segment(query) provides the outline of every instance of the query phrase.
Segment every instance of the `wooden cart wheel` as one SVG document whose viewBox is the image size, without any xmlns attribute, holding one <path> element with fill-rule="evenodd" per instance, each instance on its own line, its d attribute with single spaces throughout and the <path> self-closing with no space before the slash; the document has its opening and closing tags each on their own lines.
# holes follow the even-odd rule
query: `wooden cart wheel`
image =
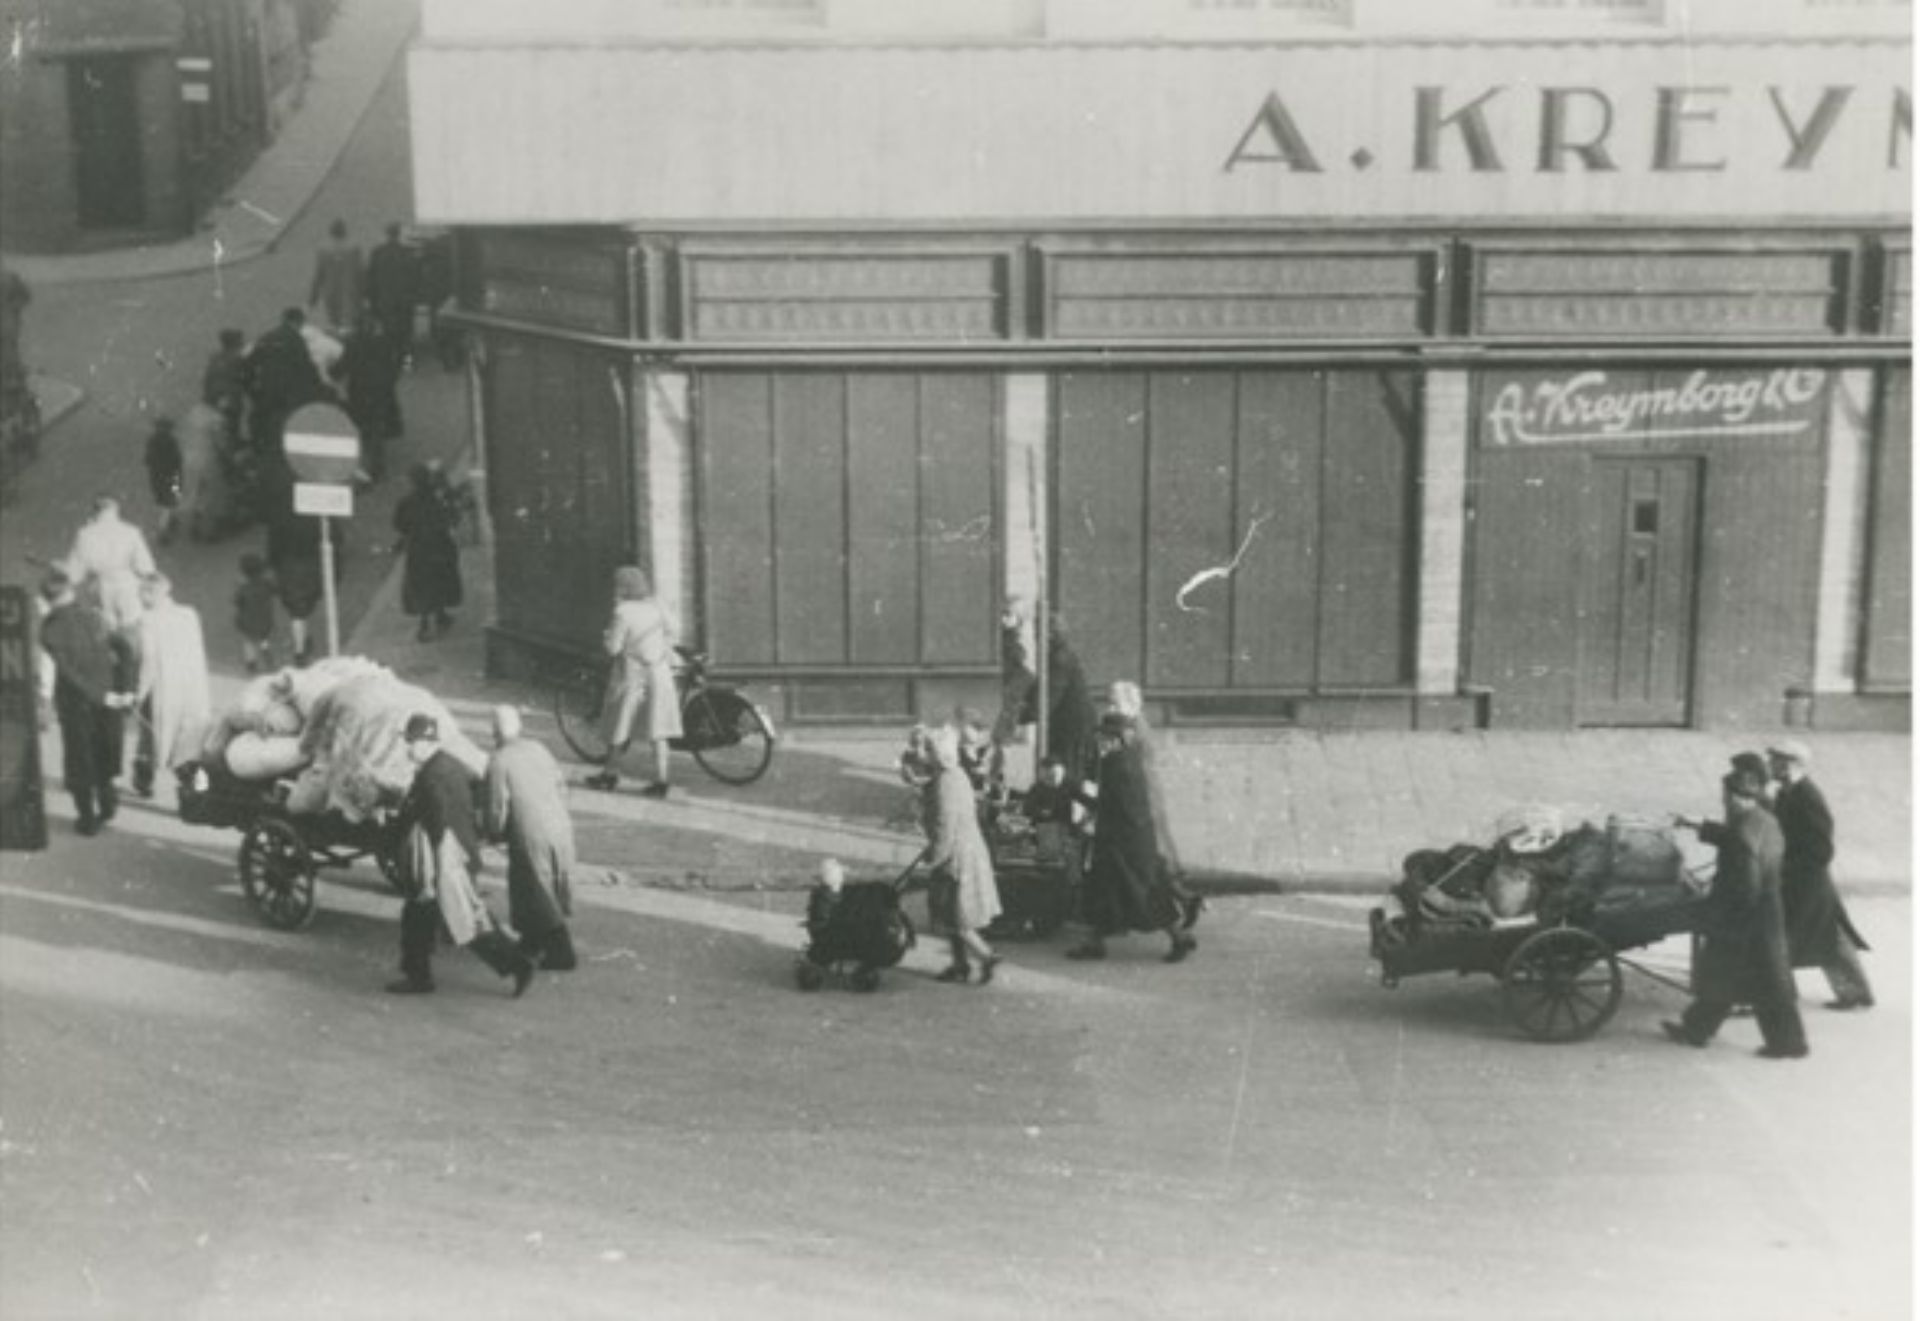
<svg viewBox="0 0 1920 1321">
<path fill-rule="evenodd" d="M 1614 952 L 1594 934 L 1576 927 L 1558 927 L 1537 932 L 1524 940 L 1508 959 L 1502 977 L 1505 1008 L 1520 1030 L 1539 1041 L 1568 1042 L 1589 1038 L 1615 1014 L 1623 992 L 1623 974 Z"/>
<path fill-rule="evenodd" d="M 308 848 L 297 830 L 281 817 L 261 815 L 249 825 L 240 848 L 238 868 L 244 892 L 271 926 L 288 931 L 301 929 L 311 921 L 316 907 L 316 868 Z"/>
</svg>

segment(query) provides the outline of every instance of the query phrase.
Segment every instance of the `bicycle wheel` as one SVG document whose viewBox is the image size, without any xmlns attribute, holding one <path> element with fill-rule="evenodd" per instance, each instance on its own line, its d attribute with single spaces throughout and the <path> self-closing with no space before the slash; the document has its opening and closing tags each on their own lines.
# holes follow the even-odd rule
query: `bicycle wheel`
<svg viewBox="0 0 1920 1321">
<path fill-rule="evenodd" d="M 773 754 L 773 734 L 757 709 L 741 695 L 728 691 L 701 690 L 688 698 L 682 712 L 686 744 L 701 767 L 713 778 L 734 786 L 750 784 L 765 774 Z"/>
<path fill-rule="evenodd" d="M 604 765 L 609 751 L 602 719 L 606 681 L 604 673 L 582 669 L 563 676 L 553 689 L 553 709 L 562 737 L 576 756 L 589 764 Z"/>
</svg>

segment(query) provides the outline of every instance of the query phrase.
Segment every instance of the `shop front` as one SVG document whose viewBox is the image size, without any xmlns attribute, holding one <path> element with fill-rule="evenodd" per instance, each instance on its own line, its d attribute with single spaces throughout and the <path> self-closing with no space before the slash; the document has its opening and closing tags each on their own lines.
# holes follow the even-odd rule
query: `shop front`
<svg viewBox="0 0 1920 1321">
<path fill-rule="evenodd" d="M 411 68 L 421 218 L 456 228 L 499 586 L 492 664 L 508 669 L 593 643 L 614 564 L 642 563 L 719 667 L 776 693 L 788 721 L 898 721 L 996 701 L 999 606 L 1008 596 L 1041 597 L 1059 613 L 1093 680 L 1137 679 L 1165 718 L 1332 727 L 1868 725 L 1904 722 L 1909 680 L 1908 92 L 1903 41 L 1552 43 L 1562 81 L 1538 88 L 1539 42 L 1466 44 L 1443 80 L 1413 46 L 834 42 L 476 43 L 471 11 L 437 42 L 432 4 Z"/>
</svg>

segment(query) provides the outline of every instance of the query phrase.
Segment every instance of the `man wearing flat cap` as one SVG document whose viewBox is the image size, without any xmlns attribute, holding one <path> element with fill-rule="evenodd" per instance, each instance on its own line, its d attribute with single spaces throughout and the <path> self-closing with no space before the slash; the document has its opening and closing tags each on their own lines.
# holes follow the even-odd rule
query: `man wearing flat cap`
<svg viewBox="0 0 1920 1321">
<path fill-rule="evenodd" d="M 1870 1008 L 1875 1001 L 1857 951 L 1868 948 L 1851 921 L 1831 875 L 1831 863 L 1835 853 L 1833 817 L 1821 790 L 1810 777 L 1811 750 L 1798 739 L 1786 739 L 1767 747 L 1768 769 L 1779 786 L 1773 807 L 1784 839 L 1785 854 L 1782 869 L 1783 905 L 1792 967 L 1821 967 L 1833 993 L 1829 1008 L 1842 1011 Z"/>
<path fill-rule="evenodd" d="M 428 713 L 410 715 L 403 732 L 409 754 L 418 770 L 399 814 L 404 843 L 402 872 L 408 892 L 401 919 L 401 978 L 386 987 L 395 994 L 425 994 L 435 990 L 430 957 L 442 922 L 455 943 L 470 949 L 500 977 L 513 979 L 513 996 L 522 995 L 534 977 L 534 964 L 499 930 L 479 895 L 474 879 L 481 862 L 481 841 L 475 814 L 476 780 L 461 761 L 441 747 L 437 719 Z"/>
<path fill-rule="evenodd" d="M 1704 1048 L 1737 1003 L 1751 1004 L 1764 1043 L 1758 1054 L 1769 1059 L 1801 1058 L 1810 1053 L 1795 999 L 1781 904 L 1781 869 L 1784 847 L 1778 823 L 1761 804 L 1766 782 L 1749 770 L 1737 770 L 1722 778 L 1725 823 L 1715 833 L 1717 845 L 1716 871 L 1698 923 L 1702 942 L 1694 964 L 1694 999 L 1679 1022 L 1663 1021 L 1662 1028 L 1674 1042 Z"/>
</svg>

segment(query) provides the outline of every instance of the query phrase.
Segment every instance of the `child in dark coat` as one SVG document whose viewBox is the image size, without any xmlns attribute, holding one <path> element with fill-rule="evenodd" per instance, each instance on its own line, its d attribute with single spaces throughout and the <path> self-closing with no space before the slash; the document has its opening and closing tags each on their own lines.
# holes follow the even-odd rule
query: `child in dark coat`
<svg viewBox="0 0 1920 1321">
<path fill-rule="evenodd" d="M 276 586 L 263 558 L 253 552 L 241 556 L 240 567 L 244 579 L 234 595 L 236 629 L 241 635 L 246 666 L 250 673 L 272 668 L 271 641 L 275 623 Z"/>
</svg>

